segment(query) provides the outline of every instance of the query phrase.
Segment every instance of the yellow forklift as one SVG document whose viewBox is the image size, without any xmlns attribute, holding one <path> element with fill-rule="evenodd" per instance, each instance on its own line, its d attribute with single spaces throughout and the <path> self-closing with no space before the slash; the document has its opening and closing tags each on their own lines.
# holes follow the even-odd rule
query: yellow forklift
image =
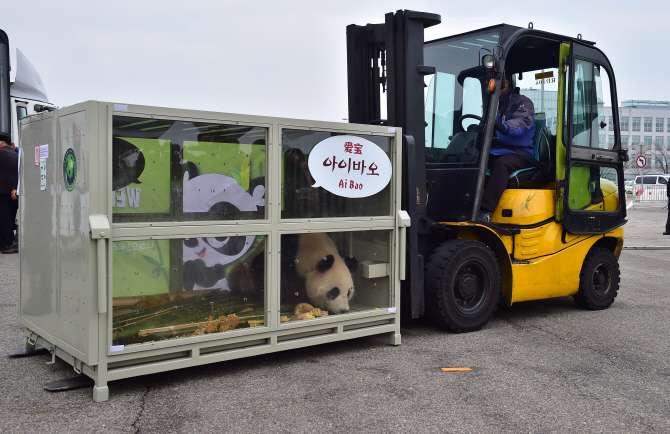
<svg viewBox="0 0 670 434">
<path fill-rule="evenodd" d="M 407 276 L 402 291 L 404 316 L 416 318 L 423 315 L 438 326 L 458 333 L 482 329 L 501 303 L 509 307 L 516 302 L 570 296 L 584 309 L 595 310 L 609 308 L 618 293 L 620 277 L 618 260 L 623 244 L 623 227 L 626 215 L 623 164 L 629 157 L 621 147 L 618 110 L 606 120 L 603 104 L 618 107 L 614 74 L 607 56 L 590 41 L 533 29 L 502 24 L 432 41 L 424 41 L 424 29 L 440 23 L 440 15 L 406 10 L 386 14 L 385 23 L 347 26 L 349 121 L 402 127 L 404 135 L 403 164 L 403 206 L 412 219 L 407 241 Z M 530 98 L 535 108 L 535 154 L 528 168 L 513 173 L 489 224 L 477 222 L 487 178 L 487 167 L 503 77 L 510 77 L 514 91 Z M 382 101 L 386 100 L 386 114 L 382 117 Z"/>
</svg>

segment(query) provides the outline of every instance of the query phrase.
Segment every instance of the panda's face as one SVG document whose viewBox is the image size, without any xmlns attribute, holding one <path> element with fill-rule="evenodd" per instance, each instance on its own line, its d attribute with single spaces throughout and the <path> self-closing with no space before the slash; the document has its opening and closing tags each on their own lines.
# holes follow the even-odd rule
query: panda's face
<svg viewBox="0 0 670 434">
<path fill-rule="evenodd" d="M 246 253 L 254 242 L 255 236 L 237 236 L 233 237 L 193 238 L 184 239 L 183 244 L 183 261 L 203 260 L 207 267 L 212 267 L 217 264 L 226 265 L 238 259 Z"/>
<path fill-rule="evenodd" d="M 306 285 L 308 289 L 308 294 L 314 294 L 318 307 L 324 309 L 333 314 L 343 314 L 349 312 L 349 302 L 354 294 L 354 287 L 351 272 L 355 271 L 357 264 L 355 258 L 348 258 L 344 260 L 338 256 L 328 255 L 322 258 L 316 266 L 316 271 L 307 276 L 306 281 Z"/>
<path fill-rule="evenodd" d="M 347 289 L 342 290 L 337 286 L 332 288 L 326 293 L 326 297 L 328 301 L 326 303 L 327 309 L 330 313 L 337 314 L 341 314 L 349 312 L 349 301 L 353 297 L 354 291 L 354 287 L 353 285 Z"/>
</svg>

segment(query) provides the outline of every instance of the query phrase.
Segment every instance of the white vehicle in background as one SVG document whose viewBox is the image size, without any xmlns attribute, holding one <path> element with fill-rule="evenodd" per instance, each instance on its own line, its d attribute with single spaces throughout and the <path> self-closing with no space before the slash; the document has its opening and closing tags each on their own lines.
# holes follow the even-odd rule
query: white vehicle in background
<svg viewBox="0 0 670 434">
<path fill-rule="evenodd" d="M 635 178 L 633 189 L 633 194 L 636 201 L 667 201 L 667 185 L 669 181 L 668 179 L 669 175 L 659 175 L 655 174 L 651 175 L 642 175 Z"/>
<path fill-rule="evenodd" d="M 14 82 L 10 82 L 10 62 L 8 37 L 4 31 L 0 30 L 0 131 L 10 134 L 14 143 L 19 144 L 18 135 L 19 131 L 18 122 L 23 117 L 37 113 L 54 110 L 56 106 L 48 101 L 46 89 L 37 71 L 30 61 L 17 48 L 16 53 L 16 74 Z"/>
<path fill-rule="evenodd" d="M 668 183 L 668 178 L 670 175 L 644 175 L 640 176 L 637 176 L 635 180 L 635 184 L 650 185 L 662 184 L 665 185 Z"/>
</svg>

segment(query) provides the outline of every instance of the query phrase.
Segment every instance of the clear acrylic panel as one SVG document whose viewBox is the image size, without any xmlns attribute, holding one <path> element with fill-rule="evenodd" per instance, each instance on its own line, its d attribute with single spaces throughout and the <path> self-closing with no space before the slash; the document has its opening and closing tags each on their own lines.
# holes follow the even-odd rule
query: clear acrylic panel
<svg viewBox="0 0 670 434">
<path fill-rule="evenodd" d="M 281 322 L 290 322 L 385 308 L 390 306 L 391 275 L 389 275 L 391 255 L 391 231 L 357 231 L 349 232 L 287 234 L 281 235 L 280 302 Z"/>
<path fill-rule="evenodd" d="M 153 240 L 113 241 L 113 345 L 125 345 L 208 334 L 249 327 L 263 326 L 265 322 L 265 267 L 256 259 L 265 257 L 265 236 L 234 236 L 229 237 Z M 245 279 L 253 281 L 253 286 L 247 285 Z"/>
<path fill-rule="evenodd" d="M 390 216 L 392 207 L 391 196 L 392 149 L 390 137 L 363 135 L 347 135 L 331 132 L 282 129 L 282 193 L 281 218 L 308 218 L 378 216 Z"/>
<path fill-rule="evenodd" d="M 265 189 L 267 128 L 248 126 L 114 116 L 113 121 L 112 156 L 113 222 L 124 222 L 263 219 L 265 215 Z"/>
</svg>

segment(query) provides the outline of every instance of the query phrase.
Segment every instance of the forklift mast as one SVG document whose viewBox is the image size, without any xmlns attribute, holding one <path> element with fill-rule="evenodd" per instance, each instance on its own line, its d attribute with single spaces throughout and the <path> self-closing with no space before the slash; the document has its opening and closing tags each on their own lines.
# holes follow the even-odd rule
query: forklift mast
<svg viewBox="0 0 670 434">
<path fill-rule="evenodd" d="M 423 66 L 424 29 L 441 23 L 440 15 L 399 9 L 396 13 L 387 13 L 383 24 L 347 25 L 348 93 L 349 123 L 379 124 L 402 128 L 404 136 L 403 151 L 403 185 L 402 208 L 408 212 L 412 220 L 407 243 L 407 278 L 403 283 L 403 305 L 411 304 L 411 310 L 403 309 L 404 313 L 410 311 L 412 318 L 417 318 L 424 312 L 423 269 L 426 235 L 430 233 L 426 217 L 426 183 L 425 154 L 416 148 L 424 146 L 425 138 L 424 98 L 424 75 L 435 73 L 435 68 Z M 381 91 L 386 91 L 387 110 L 386 119 L 381 118 Z"/>
</svg>

